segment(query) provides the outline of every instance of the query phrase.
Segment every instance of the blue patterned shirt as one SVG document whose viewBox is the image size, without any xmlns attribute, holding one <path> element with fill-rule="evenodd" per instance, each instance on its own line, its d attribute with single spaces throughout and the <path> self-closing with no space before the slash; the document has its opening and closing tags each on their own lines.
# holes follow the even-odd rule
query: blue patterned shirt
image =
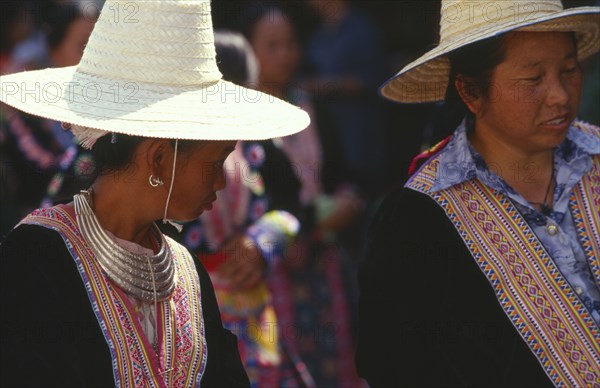
<svg viewBox="0 0 600 388">
<path fill-rule="evenodd" d="M 464 120 L 454 133 L 453 137 L 443 150 L 440 159 L 440 165 L 433 188 L 433 192 L 476 178 L 489 187 L 507 196 L 520 212 L 557 266 L 596 322 L 600 325 L 600 289 L 594 278 L 578 238 L 573 219 L 568 207 L 571 190 L 576 184 L 592 167 L 591 155 L 600 154 L 600 139 L 584 133 L 572 125 L 569 129 L 565 141 L 554 151 L 554 164 L 556 183 L 554 194 L 554 207 L 548 216 L 539 212 L 524 198 L 507 184 L 502 178 L 489 168 L 481 156 L 468 141 Z M 555 225 L 557 233 L 550 233 L 547 226 Z"/>
</svg>

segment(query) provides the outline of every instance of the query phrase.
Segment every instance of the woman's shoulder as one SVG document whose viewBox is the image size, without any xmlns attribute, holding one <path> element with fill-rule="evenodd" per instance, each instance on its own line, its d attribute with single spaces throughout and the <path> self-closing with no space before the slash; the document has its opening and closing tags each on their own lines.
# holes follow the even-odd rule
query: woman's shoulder
<svg viewBox="0 0 600 388">
<path fill-rule="evenodd" d="M 56 245 L 65 245 L 59 233 L 52 229 L 41 225 L 25 223 L 20 223 L 5 236 L 0 246 L 4 250 L 9 248 L 20 247 L 25 250 L 27 249 L 36 248 L 43 250 Z"/>
<path fill-rule="evenodd" d="M 61 263 L 71 265 L 70 261 L 57 259 L 68 254 L 65 243 L 62 237 L 56 230 L 40 225 L 23 223 L 17 226 L 10 232 L 5 237 L 0 245 L 1 269 L 7 270 L 11 267 L 18 267 L 24 270 L 28 266 L 30 270 L 35 267 L 42 271 L 51 270 Z M 46 258 L 46 260 L 38 259 L 39 258 Z"/>
<path fill-rule="evenodd" d="M 70 253 L 66 242 L 58 232 L 50 228 L 39 225 L 29 224 L 20 224 L 9 233 L 0 246 L 0 271 L 3 275 L 2 280 L 3 295 L 11 289 L 27 290 L 20 293 L 17 299 L 25 301 L 31 306 L 47 305 L 62 309 L 68 306 L 84 306 L 87 301 L 87 296 L 77 266 Z"/>
<path fill-rule="evenodd" d="M 380 219 L 411 219 L 415 218 L 430 217 L 432 212 L 439 208 L 441 209 L 433 199 L 427 195 L 407 187 L 398 187 L 387 194 L 383 200 L 380 206 L 375 220 Z"/>
<path fill-rule="evenodd" d="M 380 206 L 377 213 L 372 222 L 366 243 L 368 251 L 377 255 L 393 257 L 399 255 L 409 257 L 413 256 L 452 257 L 463 253 L 464 245 L 456 229 L 442 207 L 433 199 L 426 194 L 404 187 L 400 187 L 387 195 Z"/>
</svg>

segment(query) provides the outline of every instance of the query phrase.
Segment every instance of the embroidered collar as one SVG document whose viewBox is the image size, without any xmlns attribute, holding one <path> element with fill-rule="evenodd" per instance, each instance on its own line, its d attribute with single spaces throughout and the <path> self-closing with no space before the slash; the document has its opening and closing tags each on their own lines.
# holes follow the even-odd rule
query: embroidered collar
<svg viewBox="0 0 600 388">
<path fill-rule="evenodd" d="M 468 140 L 465 122 L 464 120 L 456 130 L 452 138 L 440 155 L 440 165 L 431 192 L 436 192 L 472 179 L 477 178 L 487 186 L 508 194 L 516 194 L 512 188 L 501 178 L 489 168 L 481 156 L 472 146 Z M 558 192 L 565 189 L 578 181 L 581 176 L 591 168 L 591 155 L 600 154 L 600 139 L 582 131 L 572 124 L 568 131 L 566 139 L 555 151 L 555 166 L 557 173 L 557 183 L 562 186 L 556 191 Z M 578 176 L 575 180 L 572 172 L 578 170 Z"/>
</svg>

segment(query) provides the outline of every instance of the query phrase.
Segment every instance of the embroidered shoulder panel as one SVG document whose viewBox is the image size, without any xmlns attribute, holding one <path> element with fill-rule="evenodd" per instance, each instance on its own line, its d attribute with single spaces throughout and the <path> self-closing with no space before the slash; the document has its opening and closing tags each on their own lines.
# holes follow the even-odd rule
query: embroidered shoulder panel
<svg viewBox="0 0 600 388">
<path fill-rule="evenodd" d="M 593 386 L 600 381 L 600 330 L 523 218 L 509 199 L 474 179 L 470 180 L 435 193 L 431 191 L 439 164 L 439 156 L 429 161 L 405 186 L 430 196 L 442 207 L 468 248 L 476 262 L 488 279 L 503 309 L 555 385 L 560 386 Z M 599 158 L 594 157 L 594 171 L 585 176 L 574 191 L 571 208 L 580 211 L 574 217 L 581 235 L 587 238 L 585 248 L 589 258 L 596 263 L 595 273 L 598 274 L 598 266 L 600 197 L 598 180 Z"/>
<path fill-rule="evenodd" d="M 61 235 L 77 266 L 92 306 L 111 352 L 115 385 L 119 387 L 147 386 L 151 387 L 198 386 L 206 365 L 207 352 L 199 281 L 194 262 L 187 249 L 167 237 L 167 241 L 176 265 L 177 281 L 175 292 L 170 299 L 158 304 L 157 314 L 161 319 L 158 331 L 159 349 L 158 355 L 147 340 L 126 295 L 108 279 L 97 262 L 92 251 L 88 248 L 77 227 L 76 221 L 64 210 L 57 207 L 37 210 L 24 219 L 20 224 L 34 224 L 53 229 Z"/>
</svg>

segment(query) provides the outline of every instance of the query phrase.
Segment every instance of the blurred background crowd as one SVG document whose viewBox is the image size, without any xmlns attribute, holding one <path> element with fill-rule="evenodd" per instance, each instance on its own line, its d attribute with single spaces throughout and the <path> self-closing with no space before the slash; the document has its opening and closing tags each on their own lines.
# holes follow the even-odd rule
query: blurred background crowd
<svg viewBox="0 0 600 388">
<path fill-rule="evenodd" d="M 461 119 L 443 104 L 396 105 L 383 100 L 377 93 L 378 86 L 400 69 L 436 44 L 441 2 L 432 0 L 386 1 L 310 0 L 255 1 L 247 0 L 213 0 L 213 22 L 218 34 L 217 58 L 225 79 L 267 92 L 301 107 L 311 114 L 312 124 L 306 131 L 294 136 L 267 142 L 246 142 L 231 156 L 227 170 L 229 187 L 220 196 L 215 210 L 204 215 L 198 223 L 186 226 L 179 238 L 209 266 L 226 325 L 239 336 L 241 353 L 253 385 L 363 386 L 354 369 L 353 352 L 357 295 L 356 273 L 369 220 L 385 193 L 404 182 L 411 158 L 449 135 Z M 75 192 L 92 184 L 95 172 L 93 159 L 58 122 L 32 117 L 2 105 L 0 111 L 0 233 L 3 237 L 24 215 L 36 208 L 69 201 Z M 41 68 L 77 65 L 104 1 L 2 0 L 0 74 Z M 215 261 L 237 254 L 239 267 L 247 256 L 231 252 L 232 243 L 242 238 L 261 239 L 266 230 L 274 237 L 283 236 L 285 248 L 276 254 L 259 249 L 244 253 L 259 258 L 246 268 L 247 279 L 234 279 L 235 267 Z M 582 65 L 587 75 L 579 118 L 600 125 L 600 61 L 597 55 Z M 109 10 L 135 21 L 135 1 L 123 1 L 123 8 Z M 597 1 L 568 1 L 565 6 L 599 5 Z M 262 179 L 248 179 L 239 165 L 247 167 Z M 220 291 L 219 276 L 229 277 L 230 282 Z M 301 224 L 297 232 L 287 214 Z"/>
</svg>

